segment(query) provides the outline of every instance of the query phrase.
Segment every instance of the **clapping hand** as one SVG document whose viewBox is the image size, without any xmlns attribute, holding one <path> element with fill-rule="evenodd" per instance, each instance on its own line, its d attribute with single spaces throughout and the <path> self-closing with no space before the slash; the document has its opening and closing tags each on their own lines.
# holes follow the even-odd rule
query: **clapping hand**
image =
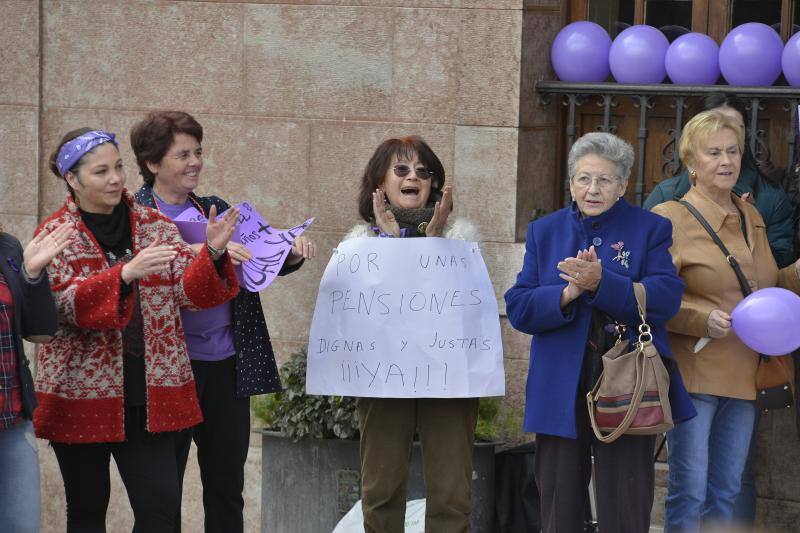
<svg viewBox="0 0 800 533">
<path fill-rule="evenodd" d="M 240 210 L 235 207 L 229 208 L 218 220 L 216 206 L 212 205 L 209 211 L 206 233 L 207 242 L 214 250 L 225 251 L 238 221 Z"/>
<path fill-rule="evenodd" d="M 382 233 L 389 234 L 399 238 L 400 235 L 400 227 L 393 213 L 389 210 L 385 198 L 384 193 L 381 189 L 377 189 L 372 195 L 373 199 L 373 211 L 376 223 Z"/>
<path fill-rule="evenodd" d="M 76 230 L 75 225 L 70 222 L 58 225 L 52 232 L 44 229 L 26 246 L 23 252 L 23 263 L 25 271 L 29 277 L 34 279 L 38 278 L 44 268 L 49 265 L 53 258 L 60 253 L 68 246 L 70 238 Z"/>
<path fill-rule="evenodd" d="M 602 275 L 602 270 L 601 261 L 597 256 L 594 246 L 592 246 L 587 250 L 582 250 L 573 258 L 568 258 L 558 263 L 557 268 L 561 273 L 559 276 L 566 281 L 575 285 L 583 290 L 594 292 L 599 285 Z"/>
<path fill-rule="evenodd" d="M 140 251 L 128 262 L 123 267 L 121 273 L 122 280 L 127 284 L 129 284 L 136 280 L 141 279 L 149 275 L 158 273 L 167 270 L 170 263 L 178 256 L 174 246 L 159 244 L 158 238 L 152 243 Z"/>
<path fill-rule="evenodd" d="M 561 301 L 561 307 L 564 307 L 571 302 L 576 299 L 586 290 L 594 290 L 599 283 L 599 279 L 602 272 L 600 262 L 593 245 L 587 250 L 579 250 L 574 258 L 567 258 L 557 264 L 557 267 L 560 272 L 559 277 L 567 282 L 567 285 L 562 292 Z"/>
<path fill-rule="evenodd" d="M 443 189 L 442 199 L 435 203 L 433 216 L 426 228 L 426 236 L 431 237 L 442 237 L 448 218 L 453 206 L 452 195 L 452 186 L 447 185 Z"/>
</svg>

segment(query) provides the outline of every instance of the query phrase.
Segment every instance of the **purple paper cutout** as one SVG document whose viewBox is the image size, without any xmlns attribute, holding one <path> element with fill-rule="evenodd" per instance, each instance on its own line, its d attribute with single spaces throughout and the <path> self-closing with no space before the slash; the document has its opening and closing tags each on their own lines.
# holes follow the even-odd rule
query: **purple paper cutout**
<svg viewBox="0 0 800 533">
<path fill-rule="evenodd" d="M 289 256 L 294 239 L 301 235 L 314 221 L 315 216 L 290 229 L 279 229 L 272 227 L 247 201 L 237 205 L 240 211 L 237 228 L 231 240 L 241 243 L 252 252 L 253 258 L 239 266 L 235 267 L 241 287 L 253 292 L 261 291 L 273 281 Z M 185 241 L 191 244 L 205 242 L 206 218 L 195 207 L 191 207 L 180 214 L 174 221 Z"/>
<path fill-rule="evenodd" d="M 185 221 L 176 220 L 173 221 L 178 228 L 179 231 L 184 240 L 189 244 L 202 243 L 206 241 L 206 230 L 207 222 Z"/>
<path fill-rule="evenodd" d="M 207 222 L 207 219 L 204 214 L 199 211 L 196 207 L 190 207 L 185 210 L 178 215 L 173 221 L 188 221 Z"/>
</svg>

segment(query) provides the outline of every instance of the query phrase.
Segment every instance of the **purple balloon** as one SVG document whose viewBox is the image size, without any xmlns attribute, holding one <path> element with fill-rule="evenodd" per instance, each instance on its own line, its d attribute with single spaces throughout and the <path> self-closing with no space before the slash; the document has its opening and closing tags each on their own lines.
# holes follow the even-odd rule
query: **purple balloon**
<svg viewBox="0 0 800 533">
<path fill-rule="evenodd" d="M 800 87 L 800 31 L 791 37 L 784 48 L 781 62 L 784 75 L 789 85 L 796 87 Z"/>
<path fill-rule="evenodd" d="M 634 25 L 620 33 L 612 43 L 609 54 L 609 66 L 616 81 L 620 83 L 660 83 L 664 80 L 666 73 L 664 62 L 669 43 L 665 35 L 656 28 L 646 25 Z"/>
<path fill-rule="evenodd" d="M 690 85 L 699 84 L 703 85 L 710 84 L 715 84 L 720 75 L 719 62 L 719 47 L 713 39 L 706 35 L 699 33 L 688 33 L 677 38 L 668 48 L 665 58 L 665 65 L 667 73 L 673 83 Z"/>
<path fill-rule="evenodd" d="M 753 22 L 740 25 L 732 30 L 725 38 L 720 48 L 719 55 L 719 63 L 721 72 L 725 79 L 730 85 L 753 86 L 771 86 L 781 74 L 781 56 L 783 49 L 783 44 L 778 33 L 765 24 Z"/>
<path fill-rule="evenodd" d="M 570 82 L 600 82 L 605 81 L 609 74 L 608 52 L 611 45 L 611 40 L 605 29 L 596 23 L 585 21 L 578 21 L 565 26 L 557 35 L 551 48 L 551 59 L 555 72 L 560 80 Z"/>
<path fill-rule="evenodd" d="M 733 330 L 743 343 L 755 351 L 767 355 L 784 355 L 800 347 L 800 297 L 788 290 L 773 287 L 755 291 L 740 302 L 731 313 Z"/>
</svg>

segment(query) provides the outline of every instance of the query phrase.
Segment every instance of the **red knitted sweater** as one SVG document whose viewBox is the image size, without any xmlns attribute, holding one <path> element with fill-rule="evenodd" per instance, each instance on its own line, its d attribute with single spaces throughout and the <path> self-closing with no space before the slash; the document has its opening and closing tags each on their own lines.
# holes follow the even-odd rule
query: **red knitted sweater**
<svg viewBox="0 0 800 533">
<path fill-rule="evenodd" d="M 124 441 L 123 349 L 122 332 L 131 317 L 134 295 L 120 296 L 122 262 L 110 267 L 101 248 L 82 221 L 76 203 L 68 197 L 65 205 L 42 223 L 36 232 L 70 220 L 78 226 L 68 248 L 56 257 L 47 269 L 59 311 L 59 329 L 53 341 L 40 347 L 35 385 L 39 405 L 33 416 L 37 437 L 68 443 Z M 225 302 L 238 294 L 238 283 L 231 262 L 227 258 L 221 278 L 206 249 L 196 256 L 182 239 L 175 225 L 157 211 L 138 205 L 126 191 L 122 196 L 130 211 L 134 253 L 154 242 L 173 245 L 178 253 L 169 270 L 138 280 L 145 344 L 145 365 L 147 404 L 147 429 L 151 432 L 175 431 L 193 426 L 202 421 L 178 308 L 209 308 Z"/>
</svg>

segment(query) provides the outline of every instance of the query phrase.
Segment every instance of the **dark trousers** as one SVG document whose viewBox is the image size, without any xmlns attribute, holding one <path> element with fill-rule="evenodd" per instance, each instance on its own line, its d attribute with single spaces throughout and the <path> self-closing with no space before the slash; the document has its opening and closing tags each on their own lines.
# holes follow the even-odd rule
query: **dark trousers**
<svg viewBox="0 0 800 533">
<path fill-rule="evenodd" d="M 578 398 L 576 410 L 577 439 L 573 439 L 541 434 L 536 435 L 535 475 L 540 494 L 542 533 L 583 533 L 587 502 L 585 496 L 591 476 L 591 452 L 595 457 L 596 501 L 599 531 L 603 533 L 645 533 L 649 531 L 650 517 L 654 496 L 654 470 L 653 459 L 655 436 L 623 436 L 609 444 L 600 443 L 594 436 L 589 423 L 585 399 Z"/>
<path fill-rule="evenodd" d="M 235 533 L 243 531 L 243 509 L 244 467 L 249 449 L 250 421 L 249 398 L 237 398 L 236 393 L 235 361 L 234 356 L 220 361 L 191 361 L 200 405 L 204 421 L 192 429 L 182 432 L 174 443 L 179 479 L 182 484 L 191 443 L 193 439 L 197 448 L 197 455 L 203 489 L 203 501 L 206 532 Z M 180 532 L 180 507 L 175 529 Z"/>
<path fill-rule="evenodd" d="M 452 399 L 401 399 L 361 398 L 356 402 L 361 435 L 360 450 L 362 473 L 362 502 L 365 532 L 370 533 L 403 533 L 406 503 L 406 487 L 414 433 L 418 431 L 421 444 L 426 492 L 425 531 L 433 533 L 468 533 L 470 521 L 473 443 L 478 411 L 478 398 Z"/>
<path fill-rule="evenodd" d="M 58 461 L 65 487 L 68 533 L 94 533 L 106 531 L 105 522 L 110 493 L 109 463 L 113 456 L 126 489 L 135 519 L 133 533 L 172 533 L 174 526 L 174 519 L 180 503 L 177 470 L 174 449 L 174 433 L 163 433 L 151 434 L 133 426 L 143 424 L 143 415 L 141 422 L 128 423 L 130 412 L 129 407 L 126 411 L 126 441 L 118 443 L 65 444 L 53 442 L 52 446 Z"/>
</svg>

